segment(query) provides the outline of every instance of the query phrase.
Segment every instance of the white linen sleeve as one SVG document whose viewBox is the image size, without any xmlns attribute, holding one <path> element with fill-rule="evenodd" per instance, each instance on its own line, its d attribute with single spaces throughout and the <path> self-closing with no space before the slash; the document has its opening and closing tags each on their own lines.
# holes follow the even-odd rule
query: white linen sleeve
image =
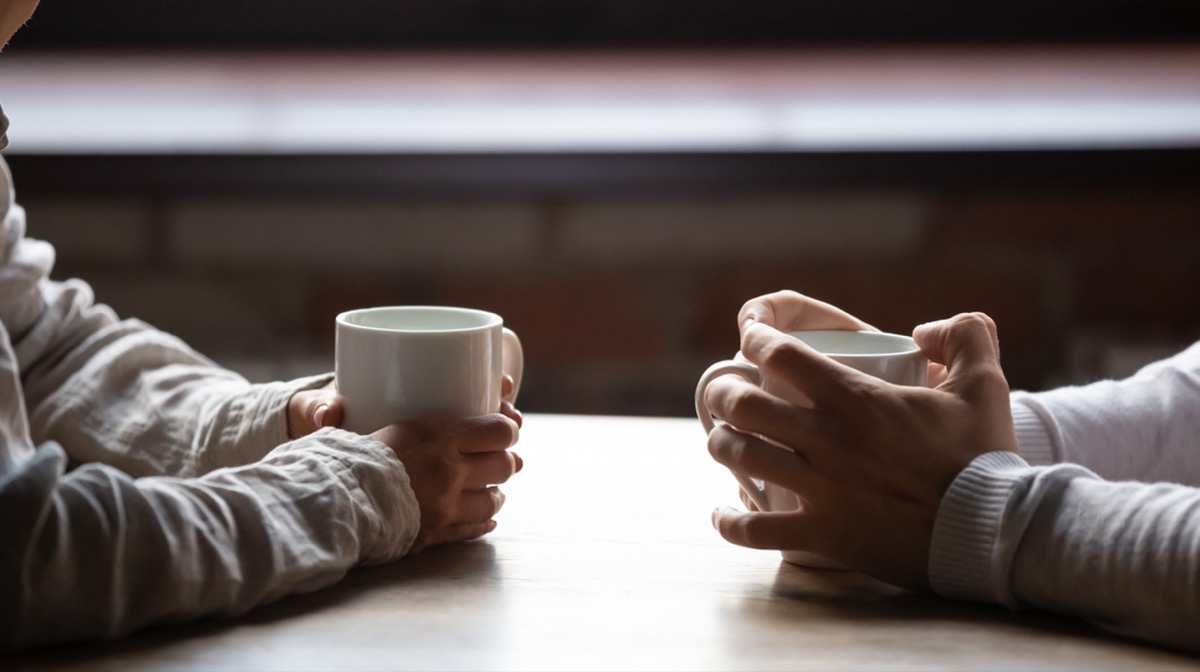
<svg viewBox="0 0 1200 672">
<path fill-rule="evenodd" d="M 238 613 L 260 603 L 334 582 L 354 564 L 383 562 L 407 554 L 419 528 L 419 507 L 403 466 L 388 446 L 357 434 L 327 428 L 295 441 L 287 441 L 286 406 L 294 391 L 323 384 L 328 376 L 258 386 L 204 358 L 178 339 L 135 320 L 118 321 L 112 310 L 94 303 L 90 287 L 80 281 L 49 281 L 55 251 L 49 244 L 25 238 L 24 210 L 13 203 L 7 168 L 0 157 L 0 648 L 21 648 L 52 642 L 116 636 L 151 623 L 187 619 L 203 614 Z"/>
<path fill-rule="evenodd" d="M 145 477 L 136 479 L 109 466 L 87 465 L 65 474 L 66 457 L 54 442 L 40 445 L 32 460 L 0 478 L 0 536 L 6 547 L 0 558 L 0 649 L 15 649 L 55 642 L 120 636 L 151 623 L 186 620 L 205 614 L 236 614 L 289 593 L 310 591 L 337 581 L 351 565 L 381 563 L 407 553 L 419 528 L 418 506 L 401 463 L 386 445 L 341 430 L 326 429 L 276 448 L 256 464 L 216 470 L 200 478 Z"/>
<path fill-rule="evenodd" d="M 251 384 L 238 374 L 217 365 L 177 338 L 136 320 L 117 321 L 106 307 L 93 304 L 90 288 L 80 282 L 41 283 L 47 309 L 13 347 L 20 364 L 33 442 L 57 441 L 67 451 L 73 464 L 93 462 L 107 463 L 135 476 L 155 475 L 196 476 L 221 467 L 251 463 L 288 439 L 286 406 L 293 392 L 326 384 L 332 376 L 322 375 L 289 382 Z"/>
</svg>

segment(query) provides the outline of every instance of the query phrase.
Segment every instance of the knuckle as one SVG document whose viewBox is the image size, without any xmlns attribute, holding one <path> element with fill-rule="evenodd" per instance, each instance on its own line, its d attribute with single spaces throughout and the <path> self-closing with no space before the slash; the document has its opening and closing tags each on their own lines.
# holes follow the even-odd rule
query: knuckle
<svg viewBox="0 0 1200 672">
<path fill-rule="evenodd" d="M 977 311 L 972 313 L 973 316 L 982 322 L 983 326 L 989 331 L 994 333 L 996 330 L 996 325 L 994 320 L 984 312 Z"/>
<path fill-rule="evenodd" d="M 737 461 L 744 452 L 744 435 L 728 426 L 722 425 L 714 429 L 708 437 L 708 448 L 711 456 L 721 463 L 732 463 Z"/>
<path fill-rule="evenodd" d="M 708 436 L 707 445 L 710 455 L 720 461 L 729 453 L 728 443 L 731 430 L 727 427 L 723 425 L 718 425 Z"/>
<path fill-rule="evenodd" d="M 948 332 L 956 336 L 962 336 L 978 330 L 987 331 L 990 319 L 981 313 L 961 313 L 950 319 L 947 328 Z"/>
<path fill-rule="evenodd" d="M 889 403 L 892 399 L 891 395 L 886 392 L 884 386 L 880 385 L 869 379 L 863 378 L 851 378 L 842 381 L 842 387 L 848 403 L 848 408 L 872 412 Z"/>
<path fill-rule="evenodd" d="M 1007 399 L 1010 393 L 1010 387 L 1001 369 L 998 367 L 989 367 L 982 372 L 977 383 L 979 387 L 982 397 L 987 400 Z"/>
<path fill-rule="evenodd" d="M 753 417 L 762 405 L 760 401 L 761 396 L 756 389 L 746 386 L 740 386 L 728 395 L 727 408 L 730 419 L 735 421 L 740 418 Z"/>
<path fill-rule="evenodd" d="M 736 423 L 756 416 L 762 404 L 762 392 L 757 388 L 747 384 L 732 384 L 711 385 L 706 393 L 709 407 L 715 411 L 717 415 L 728 421 Z"/>
<path fill-rule="evenodd" d="M 467 426 L 463 439 L 492 450 L 502 450 L 511 446 L 516 442 L 517 434 L 516 422 L 502 415 L 497 414 L 480 418 L 477 424 Z"/>
<path fill-rule="evenodd" d="M 516 459 L 514 455 L 507 451 L 503 451 L 498 458 L 502 463 L 495 470 L 496 483 L 503 483 L 508 481 L 516 472 Z"/>
<path fill-rule="evenodd" d="M 951 328 L 964 329 L 977 328 L 985 326 L 983 321 L 978 313 L 970 312 L 956 314 L 950 321 Z"/>
<path fill-rule="evenodd" d="M 786 341 L 778 341 L 770 344 L 764 347 L 762 354 L 761 364 L 763 368 L 774 370 L 786 370 L 797 360 L 797 353 L 795 347 Z"/>
</svg>

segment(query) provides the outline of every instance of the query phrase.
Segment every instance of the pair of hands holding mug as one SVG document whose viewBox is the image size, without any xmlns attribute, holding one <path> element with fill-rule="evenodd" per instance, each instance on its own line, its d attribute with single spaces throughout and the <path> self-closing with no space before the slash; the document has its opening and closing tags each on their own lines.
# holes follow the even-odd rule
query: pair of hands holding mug
<svg viewBox="0 0 1200 672">
<path fill-rule="evenodd" d="M 522 421 L 520 412 L 508 401 L 502 401 L 500 413 L 466 418 L 443 418 L 412 420 L 387 426 L 369 435 L 390 447 L 404 465 L 419 505 L 421 517 L 420 529 L 410 553 L 430 546 L 474 539 L 492 531 L 496 525 L 494 518 L 504 503 L 504 496 L 497 486 L 521 470 L 524 461 L 510 448 L 517 442 Z M 297 392 L 289 399 L 288 412 L 289 437 L 298 438 L 324 427 L 341 427 L 343 414 L 340 398 L 332 382 L 325 387 Z M 505 376 L 501 394 L 508 397 L 514 386 L 512 377 Z"/>
<path fill-rule="evenodd" d="M 708 385 L 704 399 L 714 415 L 724 421 L 710 433 L 708 445 L 714 459 L 732 470 L 780 485 L 798 494 L 802 504 L 798 511 L 766 512 L 720 508 L 713 513 L 713 524 L 726 540 L 749 548 L 806 550 L 899 586 L 928 590 L 928 557 L 934 522 L 943 494 L 956 477 L 975 457 L 988 452 L 1018 450 L 1009 403 L 1009 389 L 1000 366 L 997 332 L 992 320 L 981 313 L 968 313 L 918 326 L 912 336 L 929 361 L 929 388 L 893 385 L 838 363 L 818 353 L 784 332 L 822 329 L 875 330 L 871 326 L 833 306 L 788 290 L 747 301 L 738 315 L 742 356 L 773 378 L 796 388 L 813 402 L 803 407 L 770 394 L 734 374 L 717 377 Z"/>
</svg>

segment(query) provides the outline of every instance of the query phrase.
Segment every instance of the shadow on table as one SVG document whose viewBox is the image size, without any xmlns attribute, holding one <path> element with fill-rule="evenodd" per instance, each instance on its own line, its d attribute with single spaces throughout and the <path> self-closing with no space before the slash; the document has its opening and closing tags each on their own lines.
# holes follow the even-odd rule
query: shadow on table
<svg viewBox="0 0 1200 672">
<path fill-rule="evenodd" d="M 485 539 L 452 545 L 431 547 L 416 555 L 385 565 L 352 569 L 340 582 L 307 594 L 291 595 L 272 603 L 260 606 L 240 616 L 223 618 L 211 617 L 180 624 L 156 626 L 113 641 L 64 645 L 35 650 L 16 655 L 0 667 L 13 671 L 43 669 L 67 670 L 76 668 L 90 670 L 104 669 L 104 658 L 145 653 L 190 641 L 213 637 L 237 628 L 267 625 L 347 603 L 381 588 L 401 586 L 407 582 L 428 582 L 432 580 L 457 581 L 467 578 L 474 580 L 493 580 L 499 577 L 495 548 Z"/>
<path fill-rule="evenodd" d="M 952 600 L 899 588 L 857 572 L 800 568 L 781 561 L 769 600 L 749 600 L 742 605 L 744 609 L 766 611 L 773 618 L 802 621 L 852 621 L 856 623 L 905 623 L 920 622 L 980 626 L 997 629 L 1026 631 L 1030 641 L 1044 637 L 1094 640 L 1094 647 L 1116 649 L 1133 646 L 1144 648 L 1151 645 L 1113 635 L 1078 617 L 1035 611 L 1013 611 L 997 605 Z M 1172 658 L 1182 652 L 1151 646 L 1166 658 Z"/>
</svg>

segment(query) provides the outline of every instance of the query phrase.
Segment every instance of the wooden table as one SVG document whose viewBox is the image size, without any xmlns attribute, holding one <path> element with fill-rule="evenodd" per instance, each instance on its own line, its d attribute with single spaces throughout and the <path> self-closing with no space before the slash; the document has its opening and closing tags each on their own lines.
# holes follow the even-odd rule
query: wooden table
<svg viewBox="0 0 1200 672">
<path fill-rule="evenodd" d="M 450 670 L 585 670 L 1090 669 L 1198 669 L 1200 660 L 1112 637 L 1076 619 L 950 601 L 903 591 L 850 572 L 805 570 L 782 563 L 777 552 L 745 549 L 726 544 L 711 527 L 708 514 L 715 505 L 736 502 L 736 483 L 707 453 L 702 431 L 694 419 L 533 415 L 527 415 L 520 448 L 527 468 L 505 488 L 509 496 L 495 532 L 481 541 L 434 549 L 387 566 L 354 570 L 337 586 L 262 607 L 243 617 L 153 629 L 113 643 L 48 650 L 0 665 L 9 670 Z"/>
</svg>

